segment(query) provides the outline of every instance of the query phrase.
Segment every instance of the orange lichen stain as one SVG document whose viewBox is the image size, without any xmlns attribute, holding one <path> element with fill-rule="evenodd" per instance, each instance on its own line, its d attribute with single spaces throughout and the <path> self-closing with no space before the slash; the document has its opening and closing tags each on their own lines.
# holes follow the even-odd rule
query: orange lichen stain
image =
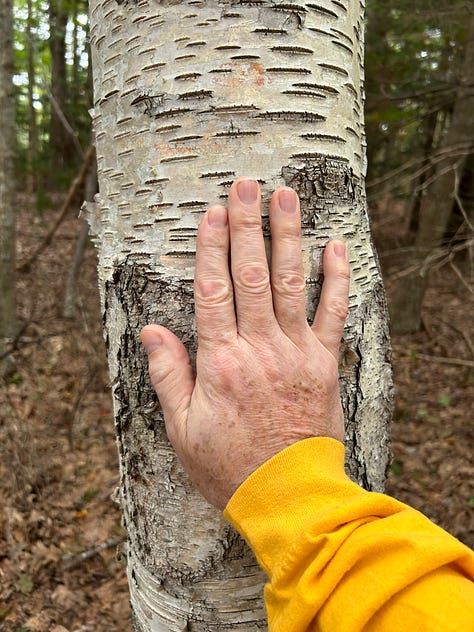
<svg viewBox="0 0 474 632">
<path fill-rule="evenodd" d="M 158 156 L 161 158 L 177 157 L 179 156 L 193 153 L 195 150 L 195 146 L 173 146 L 167 143 L 155 143 L 154 146 Z"/>
<path fill-rule="evenodd" d="M 251 72 L 254 77 L 254 83 L 259 86 L 264 85 L 265 81 L 265 69 L 261 63 L 253 62 L 255 63 L 250 64 Z"/>
<path fill-rule="evenodd" d="M 259 87 L 271 83 L 271 79 L 266 74 L 264 66 L 260 63 L 256 62 L 226 62 L 219 67 L 222 69 L 232 71 L 216 75 L 213 79 L 214 84 L 223 86 L 229 88 L 235 88 L 245 84 L 250 84 Z"/>
</svg>

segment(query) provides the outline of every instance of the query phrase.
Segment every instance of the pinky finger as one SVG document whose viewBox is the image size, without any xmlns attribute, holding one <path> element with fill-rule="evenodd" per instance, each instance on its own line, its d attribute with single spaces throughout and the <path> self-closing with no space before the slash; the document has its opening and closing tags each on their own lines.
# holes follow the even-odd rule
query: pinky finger
<svg viewBox="0 0 474 632">
<path fill-rule="evenodd" d="M 344 243 L 340 241 L 331 241 L 326 247 L 323 258 L 323 264 L 324 278 L 320 300 L 312 327 L 313 332 L 324 346 L 329 350 L 334 357 L 338 360 L 339 348 L 348 311 L 348 301 L 350 277 L 350 270 L 347 250 Z"/>
</svg>

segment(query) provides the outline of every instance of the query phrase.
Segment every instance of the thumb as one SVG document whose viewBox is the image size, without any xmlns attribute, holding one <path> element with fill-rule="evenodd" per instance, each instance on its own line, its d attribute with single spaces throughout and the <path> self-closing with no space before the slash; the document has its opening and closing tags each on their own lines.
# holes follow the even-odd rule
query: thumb
<svg viewBox="0 0 474 632">
<path fill-rule="evenodd" d="M 141 332 L 141 341 L 148 355 L 150 379 L 160 401 L 165 420 L 167 432 L 172 443 L 179 427 L 185 423 L 194 387 L 194 376 L 187 351 L 181 341 L 170 330 L 158 325 L 146 325 Z"/>
</svg>

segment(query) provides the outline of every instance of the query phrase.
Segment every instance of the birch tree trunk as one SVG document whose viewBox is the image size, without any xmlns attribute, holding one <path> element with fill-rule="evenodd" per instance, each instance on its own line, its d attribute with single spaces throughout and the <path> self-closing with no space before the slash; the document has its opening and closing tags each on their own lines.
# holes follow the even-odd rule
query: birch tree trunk
<svg viewBox="0 0 474 632">
<path fill-rule="evenodd" d="M 90 11 L 94 82 L 94 117 L 100 192 L 87 212 L 99 253 L 99 274 L 105 331 L 115 404 L 115 420 L 121 464 L 121 495 L 128 538 L 128 571 L 135 630 L 178 631 L 259 630 L 266 626 L 262 595 L 263 577 L 246 545 L 190 485 L 166 438 L 161 412 L 147 377 L 147 363 L 137 335 L 144 324 L 154 322 L 168 326 L 195 352 L 192 292 L 196 229 L 206 206 L 224 199 L 234 177 L 246 174 L 259 178 L 267 203 L 272 190 L 284 183 L 296 189 L 301 199 L 304 260 L 307 274 L 308 318 L 313 317 L 321 286 L 321 250 L 330 238 L 339 237 L 349 244 L 352 266 L 350 310 L 341 362 L 341 383 L 346 421 L 347 467 L 353 477 L 369 489 L 382 490 L 389 452 L 387 427 L 392 407 L 391 374 L 384 293 L 369 233 L 364 190 L 365 146 L 363 123 L 363 4 L 354 0 L 329 0 L 286 2 L 259 0 L 192 0 L 135 1 L 91 0 Z M 268 236 L 268 215 L 263 216 L 264 228 Z"/>
<path fill-rule="evenodd" d="M 14 196 L 15 192 L 14 175 L 14 164 L 16 144 L 15 121 L 15 99 L 13 83 L 13 7 L 12 0 L 0 0 L 0 146 L 0 377 L 6 374 L 13 368 L 9 356 L 4 356 L 7 338 L 13 338 L 16 333 L 15 275 L 15 211 Z"/>
</svg>

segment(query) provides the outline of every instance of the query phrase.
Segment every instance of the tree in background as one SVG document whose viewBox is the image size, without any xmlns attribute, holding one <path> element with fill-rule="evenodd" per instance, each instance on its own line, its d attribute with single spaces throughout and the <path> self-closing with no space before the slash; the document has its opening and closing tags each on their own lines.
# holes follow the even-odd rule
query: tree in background
<svg viewBox="0 0 474 632">
<path fill-rule="evenodd" d="M 460 193 L 460 184 L 467 158 L 474 148 L 474 13 L 472 14 L 470 28 L 467 35 L 464 60 L 459 77 L 459 83 L 449 124 L 439 148 L 436 160 L 423 190 L 419 214 L 419 224 L 415 241 L 415 256 L 412 262 L 416 270 L 400 279 L 391 306 L 393 329 L 398 333 L 414 332 L 421 327 L 421 310 L 423 298 L 428 284 L 429 260 L 435 257 L 437 250 L 442 244 L 457 197 Z"/>
<path fill-rule="evenodd" d="M 27 188 L 30 193 L 37 191 L 39 186 L 37 172 L 39 165 L 39 143 L 37 119 L 34 100 L 34 95 L 36 84 L 35 51 L 33 31 L 35 20 L 33 0 L 27 0 L 27 15 L 25 29 L 26 64 L 28 81 L 27 82 L 28 97 L 27 102 L 28 140 L 28 148 L 26 154 Z"/>
<path fill-rule="evenodd" d="M 15 4 L 15 71 L 18 153 L 17 168 L 21 176 L 27 175 L 28 191 L 37 192 L 62 188 L 74 174 L 84 153 L 83 148 L 89 144 L 91 123 L 88 111 L 91 104 L 91 83 L 88 44 L 87 8 L 84 0 L 50 0 L 49 4 L 41 3 L 36 0 L 17 0 Z"/>
<path fill-rule="evenodd" d="M 472 40 L 474 32 L 465 21 L 466 3 L 437 2 L 436 11 L 429 0 L 409 4 L 403 0 L 389 0 L 388 4 L 373 2 L 369 14 L 369 36 L 367 60 L 368 88 L 367 118 L 368 122 L 370 172 L 369 193 L 375 205 L 378 196 L 390 201 L 387 210 L 390 218 L 390 206 L 402 198 L 412 201 L 406 207 L 404 236 L 397 230 L 397 238 L 403 238 L 402 244 L 413 252 L 413 256 L 403 258 L 403 268 L 391 302 L 392 326 L 397 333 L 415 331 L 421 326 L 421 306 L 428 279 L 428 270 L 435 260 L 451 260 L 450 249 L 460 249 L 460 238 L 467 244 L 472 236 L 472 223 L 463 219 L 463 238 L 459 232 L 453 242 L 447 231 L 453 207 L 463 208 L 472 174 L 464 169 L 467 157 L 473 153 L 474 134 L 472 113 Z M 474 13 L 474 5 L 468 2 L 471 18 Z"/>
<path fill-rule="evenodd" d="M 65 166 L 71 158 L 71 141 L 67 126 L 67 109 L 66 98 L 67 88 L 66 65 L 66 29 L 69 17 L 64 0 L 51 0 L 49 4 L 49 42 L 51 58 L 50 118 L 49 151 L 50 164 L 52 172 Z"/>
<path fill-rule="evenodd" d="M 12 0 L 0 0 L 0 145 L 0 375 L 6 373 L 10 368 L 7 359 L 4 355 L 6 347 L 6 339 L 14 337 L 16 333 L 15 280 L 15 213 L 14 194 L 15 190 L 14 165 L 16 145 L 15 130 L 15 98 L 13 84 L 13 11 Z"/>
<path fill-rule="evenodd" d="M 393 170 L 395 175 L 389 182 L 391 186 L 382 188 L 381 194 L 411 195 L 410 184 L 419 182 L 416 176 L 421 164 L 413 164 L 418 159 L 424 160 L 426 146 L 431 152 L 436 149 L 447 123 L 456 91 L 459 72 L 463 59 L 465 35 L 465 3 L 440 0 L 435 8 L 430 0 L 418 0 L 414 3 L 407 0 L 388 0 L 384 2 L 371 2 L 368 15 L 368 35 L 366 61 L 367 79 L 367 128 L 369 139 L 370 179 L 385 178 Z M 407 176 L 411 171 L 412 177 L 407 185 Z M 427 141 L 426 136 L 431 137 L 431 146 Z"/>
<path fill-rule="evenodd" d="M 112 3 L 108 0 L 92 0 L 90 7 L 94 82 L 94 115 L 100 194 L 88 213 L 99 251 L 99 275 L 110 372 L 114 390 L 116 428 L 121 465 L 121 495 L 128 538 L 128 573 L 136 630 L 260 630 L 265 624 L 261 598 L 262 576 L 244 543 L 190 485 L 167 439 L 161 412 L 147 376 L 147 363 L 138 338 L 145 323 L 158 322 L 171 328 L 195 352 L 192 293 L 195 239 L 199 218 L 208 205 L 225 196 L 234 177 L 248 173 L 258 177 L 267 200 L 272 189 L 284 183 L 296 189 L 301 199 L 303 244 L 308 294 L 308 317 L 312 319 L 321 286 L 321 250 L 330 237 L 341 237 L 348 243 L 353 271 L 346 336 L 341 361 L 341 387 L 346 420 L 347 467 L 355 479 L 370 489 L 382 489 L 388 458 L 388 430 L 392 397 L 387 328 L 383 290 L 369 234 L 364 189 L 365 166 L 363 116 L 363 17 L 358 0 L 318 3 L 165 1 L 158 3 Z M 268 216 L 263 216 L 264 231 L 268 234 Z"/>
</svg>

